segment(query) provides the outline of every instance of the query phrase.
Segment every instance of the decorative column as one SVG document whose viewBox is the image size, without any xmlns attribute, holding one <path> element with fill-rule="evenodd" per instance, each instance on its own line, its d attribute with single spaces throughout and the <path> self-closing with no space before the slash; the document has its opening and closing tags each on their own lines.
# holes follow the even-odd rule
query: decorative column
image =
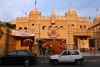
<svg viewBox="0 0 100 67">
<path fill-rule="evenodd" d="M 73 37 L 73 33 L 72 24 L 68 24 L 68 49 L 73 49 L 74 48 Z"/>
</svg>

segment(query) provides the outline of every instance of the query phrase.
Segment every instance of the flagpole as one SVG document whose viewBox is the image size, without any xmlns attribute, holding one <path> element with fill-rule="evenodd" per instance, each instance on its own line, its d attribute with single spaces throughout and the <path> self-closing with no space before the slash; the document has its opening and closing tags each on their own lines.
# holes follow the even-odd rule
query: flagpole
<svg viewBox="0 0 100 67">
<path fill-rule="evenodd" d="M 97 15 L 98 13 L 98 7 L 97 9 Z"/>
<path fill-rule="evenodd" d="M 22 17 L 23 15 L 23 9 L 22 11 Z"/>
<path fill-rule="evenodd" d="M 36 7 L 37 0 L 35 0 L 35 5 Z"/>
</svg>

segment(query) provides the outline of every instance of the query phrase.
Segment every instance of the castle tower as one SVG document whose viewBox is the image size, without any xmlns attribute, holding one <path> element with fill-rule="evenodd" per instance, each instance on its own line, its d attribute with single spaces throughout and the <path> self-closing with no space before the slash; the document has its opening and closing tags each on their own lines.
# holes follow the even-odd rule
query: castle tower
<svg viewBox="0 0 100 67">
<path fill-rule="evenodd" d="M 39 10 L 36 8 L 36 5 L 32 11 L 31 10 L 29 14 L 29 18 L 34 19 L 38 19 L 39 17 L 40 15 L 41 17 L 41 13 L 37 11 Z"/>
<path fill-rule="evenodd" d="M 76 20 L 77 14 L 72 8 L 71 4 L 70 2 L 70 7 L 68 11 L 65 16 L 67 16 L 65 17 L 69 20 L 67 20 L 68 26 L 67 30 L 68 29 L 67 33 L 68 35 L 67 41 L 68 45 L 67 44 L 67 49 L 73 49 L 74 45 L 73 38 L 73 29 L 72 24 L 77 24 L 77 22 L 72 20 Z"/>
</svg>

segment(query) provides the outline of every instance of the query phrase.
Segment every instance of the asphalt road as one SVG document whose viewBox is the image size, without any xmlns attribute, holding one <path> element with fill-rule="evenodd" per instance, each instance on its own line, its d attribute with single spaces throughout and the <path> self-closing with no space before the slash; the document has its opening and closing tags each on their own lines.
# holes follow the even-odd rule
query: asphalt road
<svg viewBox="0 0 100 67">
<path fill-rule="evenodd" d="M 40 58 L 38 58 L 38 62 L 35 64 L 29 65 L 31 66 L 18 65 L 1 65 L 0 67 L 67 67 L 65 66 L 70 67 L 78 67 L 78 65 L 76 65 L 72 63 L 62 63 L 56 66 L 55 65 L 51 65 L 48 60 L 49 59 L 45 59 L 42 57 Z M 100 56 L 89 56 L 85 57 L 85 60 L 82 64 L 81 66 L 80 64 L 79 67 L 100 67 Z"/>
</svg>

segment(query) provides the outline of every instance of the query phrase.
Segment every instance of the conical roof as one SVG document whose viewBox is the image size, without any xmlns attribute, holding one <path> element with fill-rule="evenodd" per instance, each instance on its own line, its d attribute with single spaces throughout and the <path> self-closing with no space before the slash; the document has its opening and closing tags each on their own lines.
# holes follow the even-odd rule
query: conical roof
<svg viewBox="0 0 100 67">
<path fill-rule="evenodd" d="M 53 6 L 52 11 L 51 17 L 52 16 L 56 16 L 55 11 Z"/>
</svg>

